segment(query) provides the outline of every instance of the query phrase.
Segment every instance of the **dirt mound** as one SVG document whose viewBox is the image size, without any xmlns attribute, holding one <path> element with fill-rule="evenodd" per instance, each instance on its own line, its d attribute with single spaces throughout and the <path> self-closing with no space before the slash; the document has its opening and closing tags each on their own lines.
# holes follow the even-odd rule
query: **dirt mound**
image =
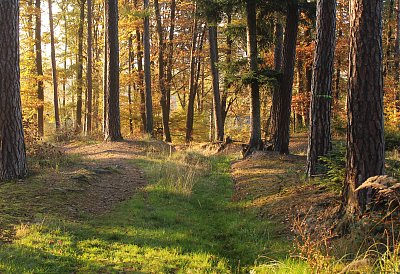
<svg viewBox="0 0 400 274">
<path fill-rule="evenodd" d="M 82 199 L 77 200 L 70 206 L 71 210 L 82 210 L 88 213 L 95 214 L 102 213 L 111 209 L 113 205 L 121 201 L 128 199 L 140 188 L 146 185 L 146 181 L 143 172 L 132 164 L 131 160 L 138 156 L 154 152 L 167 153 L 170 148 L 165 143 L 158 142 L 122 141 L 123 142 L 103 143 L 82 146 L 74 145 L 68 145 L 64 147 L 66 153 L 80 155 L 83 159 L 82 164 L 69 171 L 68 175 L 68 179 L 72 183 L 80 185 L 82 190 Z"/>
<path fill-rule="evenodd" d="M 274 152 L 265 152 L 259 151 L 245 159 L 235 162 L 232 167 L 232 172 L 235 183 L 235 191 L 233 199 L 237 201 L 247 201 L 249 206 L 259 209 L 259 217 L 272 219 L 283 224 L 282 233 L 290 233 L 291 226 L 293 222 L 297 218 L 307 223 L 310 229 L 315 230 L 321 224 L 322 220 L 326 220 L 336 212 L 340 203 L 338 195 L 323 186 L 314 183 L 305 177 L 306 163 L 306 157 L 301 155 L 284 155 Z M 295 144 L 297 149 L 304 151 L 306 139 L 299 139 Z"/>
<path fill-rule="evenodd" d="M 3 198 L 0 201 L 0 243 L 10 241 L 13 237 L 16 228 L 19 224 L 39 221 L 44 218 L 62 216 L 68 218 L 76 219 L 106 212 L 112 210 L 115 205 L 122 201 L 129 199 L 141 188 L 148 184 L 142 171 L 133 164 L 132 160 L 141 156 L 151 153 L 170 153 L 171 147 L 163 142 L 153 141 L 144 142 L 138 141 L 125 141 L 114 143 L 99 143 L 90 145 L 83 143 L 74 143 L 60 147 L 41 146 L 35 154 L 35 158 L 29 158 L 30 168 L 30 177 L 16 182 L 7 182 L 0 185 L 0 193 Z"/>
</svg>

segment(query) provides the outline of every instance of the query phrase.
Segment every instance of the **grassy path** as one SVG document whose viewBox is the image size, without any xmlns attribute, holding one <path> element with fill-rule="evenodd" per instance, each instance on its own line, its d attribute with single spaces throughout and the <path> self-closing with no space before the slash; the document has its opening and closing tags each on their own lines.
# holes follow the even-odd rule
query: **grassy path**
<svg viewBox="0 0 400 274">
<path fill-rule="evenodd" d="M 17 230 L 16 240 L 11 244 L 0 246 L 0 272 L 11 273 L 247 273 L 252 270 L 256 273 L 289 273 L 286 267 L 297 268 L 301 274 L 304 270 L 302 265 L 291 266 L 289 262 L 275 268 L 269 264 L 262 266 L 263 262 L 269 262 L 273 259 L 285 261 L 290 247 L 288 241 L 278 234 L 279 226 L 256 217 L 256 213 L 241 203 L 232 202 L 233 183 L 230 174 L 230 159 L 223 157 L 213 157 L 209 158 L 192 153 L 178 153 L 178 156 L 149 155 L 133 159 L 132 164 L 144 170 L 150 184 L 131 199 L 120 204 L 111 212 L 103 215 L 82 220 L 76 220 L 48 217 L 39 218 L 34 225 L 22 226 Z"/>
</svg>

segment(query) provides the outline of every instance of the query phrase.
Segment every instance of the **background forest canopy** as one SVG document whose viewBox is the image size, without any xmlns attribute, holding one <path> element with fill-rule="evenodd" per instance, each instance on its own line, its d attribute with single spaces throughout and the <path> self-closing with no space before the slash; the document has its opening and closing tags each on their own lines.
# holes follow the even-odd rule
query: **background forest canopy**
<svg viewBox="0 0 400 274">
<path fill-rule="evenodd" d="M 124 136 L 145 131 L 146 117 L 145 95 L 146 91 L 143 46 L 144 18 L 150 18 L 150 55 L 152 106 L 154 123 L 153 132 L 160 135 L 163 130 L 162 111 L 162 97 L 166 97 L 172 140 L 181 142 L 187 135 L 187 115 L 191 116 L 193 128 L 188 140 L 203 141 L 212 139 L 214 134 L 212 113 L 213 105 L 213 73 L 219 77 L 220 105 L 227 136 L 245 142 L 250 131 L 250 95 L 248 84 L 252 76 L 247 67 L 246 40 L 246 10 L 243 1 L 159 1 L 157 10 L 152 0 L 148 9 L 144 9 L 142 1 L 119 1 L 120 106 L 122 131 Z M 49 3 L 53 6 L 55 60 L 58 85 L 59 120 L 64 133 L 73 132 L 98 133 L 102 131 L 103 112 L 104 46 L 104 1 L 39 1 L 25 0 L 20 2 L 21 50 L 21 85 L 24 121 L 32 129 L 49 134 L 54 132 L 56 121 L 54 105 L 51 53 L 51 35 L 49 17 Z M 276 27 L 284 25 L 286 18 L 286 3 L 282 1 L 261 1 L 257 7 L 257 34 L 261 116 L 262 131 L 268 140 L 271 131 L 270 112 L 272 97 L 271 92 L 278 81 L 279 73 L 274 67 L 274 53 L 276 42 Z M 297 41 L 291 122 L 293 131 L 306 128 L 308 123 L 315 35 L 315 3 L 299 2 L 300 15 Z M 337 1 L 337 12 L 336 45 L 333 81 L 333 124 L 337 134 L 344 132 L 348 71 L 348 36 L 349 30 L 348 1 Z M 383 34 L 385 59 L 385 119 L 387 127 L 393 127 L 398 119 L 396 108 L 398 102 L 397 59 L 393 58 L 398 40 L 396 29 L 396 19 L 393 1 L 385 1 Z M 208 26 L 215 25 L 217 33 L 217 72 L 210 67 L 210 47 Z M 88 19 L 90 15 L 91 52 L 88 51 Z M 89 65 L 91 69 L 91 91 L 88 95 L 88 69 Z M 44 82 L 44 99 L 38 93 L 37 86 Z M 44 111 L 43 120 L 38 115 L 38 111 L 43 105 Z M 38 60 L 37 52 L 41 49 L 44 56 Z M 162 60 L 162 71 L 160 76 L 159 60 Z M 41 38 L 41 45 L 36 42 Z M 91 6 L 89 14 L 88 2 Z"/>
</svg>

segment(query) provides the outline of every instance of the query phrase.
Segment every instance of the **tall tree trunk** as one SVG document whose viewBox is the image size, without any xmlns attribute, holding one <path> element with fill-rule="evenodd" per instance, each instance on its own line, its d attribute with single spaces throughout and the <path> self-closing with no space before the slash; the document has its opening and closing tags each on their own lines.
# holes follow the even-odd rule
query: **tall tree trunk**
<svg viewBox="0 0 400 274">
<path fill-rule="evenodd" d="M 215 21 L 210 23 L 208 27 L 209 29 L 210 56 L 210 60 L 212 80 L 213 95 L 214 101 L 214 109 L 215 113 L 214 113 L 216 124 L 216 137 L 218 141 L 223 141 L 224 137 L 224 128 L 222 123 L 221 102 L 220 98 L 219 81 L 219 70 L 217 66 L 219 57 L 218 56 L 218 51 L 217 30 L 217 22 Z"/>
<path fill-rule="evenodd" d="M 87 18 L 88 22 L 87 27 L 87 76 L 86 74 L 87 82 L 87 107 L 86 130 L 86 134 L 90 135 L 92 131 L 92 99 L 93 95 L 92 68 L 92 60 L 93 56 L 92 49 L 92 8 L 93 8 L 92 4 L 92 0 L 87 0 Z"/>
<path fill-rule="evenodd" d="M 140 112 L 142 123 L 142 132 L 146 132 L 146 127 L 147 129 L 146 122 L 146 100 L 144 86 L 144 82 L 143 61 L 143 49 L 142 51 L 143 40 L 139 26 L 137 26 L 135 30 L 136 40 L 137 67 L 138 79 L 137 87 L 139 92 L 140 98 Z M 134 0 L 133 3 L 134 3 L 134 7 L 137 11 L 139 9 L 138 0 Z"/>
<path fill-rule="evenodd" d="M 305 68 L 306 84 L 306 90 L 307 94 L 311 94 L 312 90 L 313 72 L 313 63 L 308 63 Z M 302 106 L 302 114 L 303 122 L 301 123 L 307 127 L 309 127 L 310 117 L 310 105 L 305 103 L 303 103 Z"/>
<path fill-rule="evenodd" d="M 129 124 L 130 134 L 133 135 L 133 120 L 132 101 L 132 84 L 133 83 L 129 82 L 128 89 L 128 98 L 129 118 Z M 128 41 L 128 70 L 130 78 L 132 74 L 132 69 L 134 61 L 134 55 L 132 43 L 132 35 L 130 35 Z"/>
<path fill-rule="evenodd" d="M 99 72 L 96 68 L 95 73 L 96 73 L 95 82 L 95 88 L 93 94 L 93 105 L 92 126 L 94 120 L 94 128 L 92 128 L 92 132 L 94 130 L 98 131 L 99 129 L 99 123 L 101 119 L 99 119 L 100 99 L 100 93 L 99 76 Z M 94 47 L 95 51 L 94 58 L 94 64 L 97 64 L 101 62 L 100 55 L 101 57 L 101 49 L 99 45 L 99 27 L 97 22 L 101 18 L 97 17 L 96 18 L 96 24 L 94 24 Z M 98 5 L 101 6 L 100 2 Z"/>
<path fill-rule="evenodd" d="M 207 28 L 208 27 L 204 26 L 201 34 L 200 35 L 197 49 L 196 58 L 197 67 L 195 70 L 195 74 L 194 89 L 197 99 L 198 106 L 200 106 L 201 102 L 200 94 L 199 89 L 199 81 L 201 73 L 202 65 L 202 54 L 204 41 Z M 222 113 L 224 113 L 222 106 L 221 107 Z M 201 112 L 198 108 L 199 113 L 201 113 Z"/>
<path fill-rule="evenodd" d="M 35 14 L 31 12 L 29 12 L 27 22 L 28 36 L 31 41 L 29 43 L 29 53 L 30 53 L 32 57 L 35 56 L 35 47 L 34 43 L 35 39 L 35 31 L 34 22 Z M 31 10 L 35 10 L 35 4 L 34 0 L 27 0 L 27 8 L 28 6 Z M 35 75 L 36 71 L 35 73 L 34 63 L 32 66 L 31 64 L 30 72 L 33 74 L 31 75 Z"/>
<path fill-rule="evenodd" d="M 225 129 L 225 124 L 227 115 L 229 110 L 228 96 L 230 88 L 231 88 L 231 83 L 227 83 L 227 81 L 225 81 L 223 92 L 221 98 L 222 123 Z M 233 41 L 231 33 L 227 33 L 226 42 L 226 63 L 230 66 L 232 62 Z M 232 20 L 232 11 L 230 10 L 228 11 L 227 12 L 227 26 L 231 28 Z"/>
<path fill-rule="evenodd" d="M 54 28 L 53 23 L 52 4 L 52 0 L 48 0 L 49 14 L 50 33 L 51 41 L 51 52 L 52 72 L 53 86 L 54 98 L 53 103 L 54 101 L 54 110 L 55 118 L 56 130 L 60 130 L 60 118 L 59 114 L 58 95 L 58 89 L 57 68 L 56 64 L 55 47 Z"/>
<path fill-rule="evenodd" d="M 4 0 L 0 2 L 0 40 L 0 69 L 1 73 L 0 86 L 0 176 L 0 181 L 9 180 L 24 177 L 27 173 L 27 169 L 21 108 L 20 85 L 19 50 L 19 0 Z"/>
<path fill-rule="evenodd" d="M 214 115 L 215 111 L 214 110 L 214 100 L 212 100 L 211 104 L 209 120 L 209 141 L 212 142 L 215 140 L 215 119 Z"/>
<path fill-rule="evenodd" d="M 36 54 L 35 58 L 37 78 L 37 91 L 38 105 L 37 110 L 38 132 L 39 136 L 43 137 L 44 133 L 44 93 L 43 72 L 42 55 L 41 42 L 42 38 L 41 37 L 41 6 L 40 8 L 41 0 L 35 0 L 35 14 L 36 12 L 35 21 L 35 48 Z"/>
<path fill-rule="evenodd" d="M 108 0 L 104 0 L 104 52 L 103 73 L 103 132 L 105 135 L 106 131 L 106 125 L 108 118 L 108 113 L 107 109 L 108 109 L 108 85 L 108 73 L 109 69 L 108 66 L 109 60 L 108 30 L 107 21 L 108 23 Z"/>
<path fill-rule="evenodd" d="M 287 9 L 287 17 L 285 31 L 283 58 L 283 65 L 282 70 L 283 74 L 281 79 L 279 92 L 274 92 L 274 97 L 272 108 L 272 136 L 273 150 L 278 151 L 282 154 L 289 154 L 289 145 L 290 119 L 291 111 L 292 91 L 294 71 L 294 67 L 296 52 L 296 45 L 299 19 L 298 4 L 298 0 L 288 0 Z"/>
<path fill-rule="evenodd" d="M 275 25 L 275 42 L 274 40 L 275 45 L 274 50 L 274 70 L 277 72 L 281 72 L 283 63 L 283 46 L 284 34 L 283 25 L 278 21 Z M 271 123 L 273 112 L 273 106 L 277 106 L 279 98 L 279 81 L 276 81 L 273 86 L 271 90 L 272 100 L 271 98 L 272 103 L 271 105 L 269 117 L 267 121 L 266 129 L 266 133 L 265 140 L 268 136 L 271 140 L 273 133 Z"/>
<path fill-rule="evenodd" d="M 120 117 L 119 94 L 119 54 L 118 31 L 118 0 L 108 0 L 108 14 L 107 18 L 108 34 L 108 66 L 107 64 L 108 72 L 108 83 L 107 85 L 108 89 L 107 96 L 107 115 L 105 135 L 105 141 L 120 141 L 122 138 L 120 127 Z"/>
<path fill-rule="evenodd" d="M 251 125 L 250 129 L 251 133 L 249 144 L 249 148 L 245 156 L 246 156 L 253 151 L 261 149 L 262 145 L 261 134 L 260 101 L 259 85 L 258 78 L 258 59 L 257 40 L 256 9 L 256 0 L 246 0 L 247 20 L 247 50 L 249 58 L 249 64 L 250 70 L 252 77 L 250 85 L 251 93 Z"/>
<path fill-rule="evenodd" d="M 400 9 L 399 11 L 400 5 L 400 0 L 396 0 L 396 28 L 395 37 L 394 56 L 394 80 L 398 88 L 400 81 L 400 71 L 399 73 L 400 65 Z"/>
<path fill-rule="evenodd" d="M 302 96 L 306 91 L 305 67 L 305 64 L 303 56 L 298 56 L 297 61 L 297 70 L 298 92 L 298 96 Z M 297 122 L 293 121 L 293 127 L 295 133 L 297 128 L 301 129 L 300 128 L 304 126 L 303 124 L 302 109 L 302 102 L 295 107 L 292 108 L 296 110 L 293 116 L 294 116 L 297 121 Z"/>
<path fill-rule="evenodd" d="M 63 87 L 62 85 L 63 91 L 63 98 L 62 100 L 63 116 L 65 130 L 67 127 L 67 119 L 66 100 L 66 85 L 68 77 L 67 74 L 67 62 L 68 56 L 67 58 L 68 42 L 68 23 L 66 14 L 64 14 L 64 30 L 65 34 L 64 49 L 64 70 Z"/>
<path fill-rule="evenodd" d="M 169 29 L 168 50 L 166 74 L 166 92 L 167 100 L 168 114 L 170 114 L 170 110 L 171 106 L 170 102 L 171 96 L 172 81 L 173 75 L 172 70 L 173 72 L 173 66 L 174 48 L 174 44 L 173 39 L 174 41 L 175 24 L 176 6 L 176 2 L 175 0 L 171 0 L 170 11 L 170 24 Z"/>
<path fill-rule="evenodd" d="M 344 205 L 343 209 L 347 216 L 362 213 L 371 197 L 372 192 L 366 189 L 355 193 L 355 189 L 370 177 L 384 174 L 384 164 L 385 160 L 384 141 L 383 104 L 382 50 L 382 10 L 383 4 L 382 0 L 350 0 L 350 52 L 348 110 L 347 155 L 346 177 L 344 185 L 343 196 Z"/>
<path fill-rule="evenodd" d="M 146 126 L 146 133 L 153 135 L 153 118 L 152 101 L 151 78 L 150 50 L 150 26 L 149 15 L 147 14 L 149 7 L 149 0 L 144 0 L 144 7 L 146 14 L 144 18 L 144 33 L 143 37 L 144 51 L 144 67 L 145 89 L 145 96 Z"/>
<path fill-rule="evenodd" d="M 342 62 L 340 54 L 337 58 L 336 76 L 335 83 L 334 95 L 332 99 L 334 100 L 333 106 L 334 105 L 338 104 L 340 96 L 340 92 L 341 74 L 341 70 Z M 338 39 L 341 39 L 343 35 L 343 34 L 342 30 L 339 30 L 338 35 Z"/>
<path fill-rule="evenodd" d="M 82 112 L 83 102 L 82 98 L 83 92 L 83 33 L 84 23 L 85 17 L 84 19 L 85 0 L 79 0 L 80 14 L 78 30 L 78 49 L 77 84 L 77 93 L 76 124 L 76 132 L 82 132 Z"/>
<path fill-rule="evenodd" d="M 193 17 L 192 36 L 190 56 L 190 68 L 189 91 L 189 96 L 187 112 L 186 121 L 186 142 L 188 143 L 192 141 L 193 128 L 194 112 L 194 106 L 196 93 L 195 86 L 196 56 L 196 52 L 198 33 L 198 18 L 196 14 L 197 10 L 197 6 L 196 3 L 193 12 Z"/>
<path fill-rule="evenodd" d="M 326 155 L 332 146 L 331 141 L 331 113 L 332 91 L 332 80 L 335 48 L 336 10 L 336 0 L 317 0 L 317 33 L 316 46 L 314 58 L 312 87 L 311 104 L 310 126 L 308 142 L 307 165 L 307 174 L 311 176 L 316 174 L 316 167 L 319 157 Z"/>
<path fill-rule="evenodd" d="M 391 71 L 391 66 L 390 61 L 392 53 L 392 44 L 393 34 L 392 21 L 394 10 L 394 0 L 390 0 L 389 4 L 388 19 L 387 23 L 388 29 L 387 39 L 386 44 L 387 42 L 386 56 L 386 60 L 385 64 L 384 73 L 386 75 L 390 73 Z"/>
<path fill-rule="evenodd" d="M 282 70 L 283 60 L 283 46 L 284 32 L 283 25 L 279 22 L 277 22 L 275 26 L 275 39 L 274 58 L 274 69 L 279 72 Z"/>
<path fill-rule="evenodd" d="M 158 46 L 158 83 L 159 89 L 161 93 L 160 103 L 162 111 L 162 116 L 163 130 L 164 140 L 167 142 L 172 142 L 171 137 L 169 123 L 169 115 L 168 98 L 166 85 L 165 78 L 165 66 L 164 53 L 165 47 L 163 31 L 160 10 L 158 0 L 154 0 L 154 5 L 157 24 L 157 30 L 159 43 Z"/>
<path fill-rule="evenodd" d="M 396 0 L 396 27 L 395 48 L 395 76 L 394 74 L 396 87 L 395 100 L 395 105 L 394 112 L 395 122 L 397 123 L 398 127 L 399 128 L 400 128 L 400 124 L 398 122 L 398 117 L 400 114 L 400 70 L 400 19 L 400 0 Z"/>
<path fill-rule="evenodd" d="M 145 112 L 146 107 L 145 105 L 146 103 L 144 85 L 144 80 L 143 61 L 142 40 L 140 31 L 137 27 L 136 32 L 136 38 L 137 46 L 136 50 L 137 52 L 138 74 L 139 81 L 138 86 L 140 97 L 140 112 L 142 120 L 143 128 L 143 132 L 145 132 L 147 127 L 146 124 L 146 110 Z"/>
</svg>

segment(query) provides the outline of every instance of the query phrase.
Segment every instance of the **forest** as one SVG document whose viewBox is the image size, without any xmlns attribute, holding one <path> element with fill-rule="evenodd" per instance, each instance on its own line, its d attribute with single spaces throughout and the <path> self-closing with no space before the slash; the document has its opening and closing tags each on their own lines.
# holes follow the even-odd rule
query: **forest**
<svg viewBox="0 0 400 274">
<path fill-rule="evenodd" d="M 400 0 L 17 0 L 0 0 L 0 273 L 351 273 L 400 273 Z"/>
</svg>

